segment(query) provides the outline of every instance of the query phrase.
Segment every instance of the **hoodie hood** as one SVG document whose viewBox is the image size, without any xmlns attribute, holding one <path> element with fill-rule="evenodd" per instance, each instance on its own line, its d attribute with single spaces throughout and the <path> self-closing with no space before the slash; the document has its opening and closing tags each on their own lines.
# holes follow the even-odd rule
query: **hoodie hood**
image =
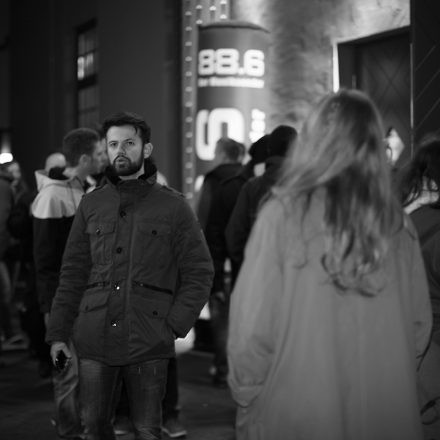
<svg viewBox="0 0 440 440">
<path fill-rule="evenodd" d="M 63 174 L 64 168 L 51 168 L 48 173 L 45 169 L 35 171 L 34 175 L 36 180 L 37 188 L 38 191 L 41 191 L 41 189 L 49 185 L 54 185 L 61 184 L 64 186 L 68 178 L 68 177 Z M 75 177 L 69 180 L 76 179 Z"/>
<path fill-rule="evenodd" d="M 49 174 L 44 170 L 36 170 L 35 175 L 38 193 L 32 204 L 31 210 L 32 214 L 35 218 L 42 219 L 69 217 L 73 217 L 85 191 L 83 184 L 77 176 L 69 178 L 62 174 L 63 169 L 59 170 L 51 169 Z"/>
</svg>

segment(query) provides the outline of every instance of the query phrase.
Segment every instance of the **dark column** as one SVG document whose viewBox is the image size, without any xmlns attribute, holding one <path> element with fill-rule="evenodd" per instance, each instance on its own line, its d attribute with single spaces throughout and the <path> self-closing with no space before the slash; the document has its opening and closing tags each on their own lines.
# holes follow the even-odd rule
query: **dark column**
<svg viewBox="0 0 440 440">
<path fill-rule="evenodd" d="M 411 0 L 411 20 L 413 55 L 412 69 L 413 81 L 413 136 L 416 144 L 427 132 L 440 130 L 440 2 L 436 0 Z"/>
</svg>

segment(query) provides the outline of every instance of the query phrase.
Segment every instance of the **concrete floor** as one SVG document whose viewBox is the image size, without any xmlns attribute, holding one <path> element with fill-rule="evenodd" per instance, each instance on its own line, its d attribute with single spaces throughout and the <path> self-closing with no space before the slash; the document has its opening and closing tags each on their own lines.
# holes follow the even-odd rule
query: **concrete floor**
<svg viewBox="0 0 440 440">
<path fill-rule="evenodd" d="M 26 350 L 4 351 L 0 356 L 0 440 L 54 440 L 58 438 L 50 422 L 53 412 L 51 379 L 41 379 L 37 372 L 37 362 L 31 358 Z M 181 420 L 188 431 L 187 440 L 234 440 L 234 426 L 235 406 L 228 389 L 217 389 L 212 386 L 208 370 L 211 364 L 212 354 L 200 352 L 182 349 L 178 357 L 180 402 L 182 407 Z M 123 436 L 119 436 L 117 440 L 131 440 L 135 437 L 131 433 Z"/>
</svg>

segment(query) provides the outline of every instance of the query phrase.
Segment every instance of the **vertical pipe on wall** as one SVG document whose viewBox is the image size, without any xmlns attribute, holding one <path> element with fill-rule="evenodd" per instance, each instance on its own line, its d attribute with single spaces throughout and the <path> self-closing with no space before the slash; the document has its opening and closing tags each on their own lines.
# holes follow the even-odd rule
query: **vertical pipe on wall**
<svg viewBox="0 0 440 440">
<path fill-rule="evenodd" d="M 193 204 L 195 172 L 194 165 L 195 161 L 194 140 L 194 121 L 195 103 L 197 98 L 195 83 L 197 61 L 196 52 L 198 37 L 198 26 L 216 21 L 227 20 L 230 15 L 230 0 L 211 0 L 208 2 L 205 0 L 184 0 L 182 3 L 182 46 L 183 59 L 182 68 L 182 90 L 181 95 L 183 111 L 182 110 L 183 144 L 182 154 L 183 174 L 182 191 L 190 202 Z"/>
</svg>

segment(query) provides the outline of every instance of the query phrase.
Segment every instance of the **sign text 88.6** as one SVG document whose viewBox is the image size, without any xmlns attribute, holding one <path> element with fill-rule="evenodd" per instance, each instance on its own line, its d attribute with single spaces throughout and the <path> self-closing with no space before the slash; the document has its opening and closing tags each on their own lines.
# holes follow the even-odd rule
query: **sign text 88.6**
<svg viewBox="0 0 440 440">
<path fill-rule="evenodd" d="M 243 59 L 241 61 L 239 50 L 232 48 L 220 48 L 218 49 L 204 49 L 199 52 L 198 57 L 198 74 L 202 76 L 215 75 L 244 75 L 256 77 L 260 77 L 264 75 L 265 70 L 264 51 L 253 49 L 246 50 L 243 55 Z"/>
</svg>

